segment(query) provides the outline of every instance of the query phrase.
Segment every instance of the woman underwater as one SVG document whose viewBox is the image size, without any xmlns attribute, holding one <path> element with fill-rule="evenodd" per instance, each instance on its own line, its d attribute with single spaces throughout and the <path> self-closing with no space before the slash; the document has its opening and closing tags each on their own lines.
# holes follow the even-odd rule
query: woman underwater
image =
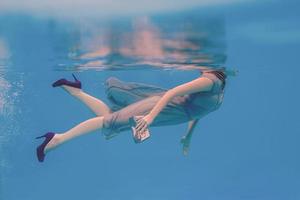
<svg viewBox="0 0 300 200">
<path fill-rule="evenodd" d="M 106 92 L 109 100 L 114 106 L 111 108 L 99 99 L 89 95 L 82 90 L 81 83 L 73 74 L 74 82 L 63 79 L 58 80 L 51 85 L 54 87 L 61 87 L 71 95 L 83 102 L 86 106 L 94 112 L 96 116 L 79 124 L 71 129 L 63 133 L 57 133 L 49 132 L 44 135 L 36 138 L 45 138 L 44 142 L 37 147 L 36 151 L 39 162 L 43 162 L 47 152 L 74 138 L 91 132 L 97 130 L 101 130 L 107 139 L 111 138 L 121 132 L 131 128 L 130 119 L 135 116 L 142 116 L 137 119 L 136 127 L 137 137 L 150 126 L 158 126 L 173 125 L 188 122 L 188 130 L 186 135 L 182 138 L 183 150 L 186 156 L 193 131 L 199 119 L 211 112 L 217 110 L 222 104 L 227 75 L 231 73 L 224 68 L 214 70 L 206 70 L 202 71 L 202 75 L 196 79 L 168 90 L 159 87 L 138 83 L 131 82 L 127 83 L 112 77 L 106 80 Z"/>
</svg>

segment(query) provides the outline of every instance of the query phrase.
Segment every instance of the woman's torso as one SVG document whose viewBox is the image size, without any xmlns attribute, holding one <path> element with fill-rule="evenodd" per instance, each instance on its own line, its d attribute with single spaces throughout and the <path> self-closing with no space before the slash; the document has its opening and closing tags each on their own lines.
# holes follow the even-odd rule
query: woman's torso
<svg viewBox="0 0 300 200">
<path fill-rule="evenodd" d="M 222 103 L 224 94 L 224 89 L 226 76 L 222 71 L 221 73 L 217 71 L 213 71 L 209 72 L 204 72 L 202 76 L 208 78 L 213 81 L 213 85 L 211 89 L 211 90 L 203 92 L 199 92 L 188 95 L 185 98 L 185 108 L 189 115 L 192 119 L 196 118 L 200 118 L 215 110 L 219 108 Z"/>
<path fill-rule="evenodd" d="M 188 95 L 178 96 L 173 98 L 168 104 L 161 112 L 157 118 L 161 118 L 166 121 L 169 118 L 165 116 L 172 116 L 172 120 L 175 114 L 179 118 L 183 118 L 182 121 L 190 120 L 200 118 L 213 111 L 217 109 L 221 104 L 223 99 L 224 89 L 223 91 L 224 86 L 223 82 L 217 76 L 217 75 L 210 72 L 205 72 L 202 76 L 210 79 L 214 82 L 211 90 L 206 92 L 199 92 Z M 106 91 L 108 98 L 114 107 L 115 107 L 114 111 L 121 109 L 131 104 L 136 103 L 140 101 L 152 98 L 154 96 L 158 97 L 162 97 L 167 90 L 167 89 L 162 88 L 155 86 L 143 84 L 142 83 L 126 82 L 121 81 L 116 78 L 112 77 L 106 81 Z"/>
</svg>

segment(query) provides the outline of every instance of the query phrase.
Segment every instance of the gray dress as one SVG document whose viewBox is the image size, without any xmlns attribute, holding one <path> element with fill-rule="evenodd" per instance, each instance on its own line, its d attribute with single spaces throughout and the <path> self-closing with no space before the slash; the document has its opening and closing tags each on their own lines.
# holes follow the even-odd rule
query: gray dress
<svg viewBox="0 0 300 200">
<path fill-rule="evenodd" d="M 147 115 L 168 89 L 163 88 L 146 84 L 130 82 L 124 82 L 116 78 L 112 77 L 106 80 L 105 86 L 107 97 L 112 105 L 111 107 L 113 112 L 104 116 L 103 128 L 102 131 L 105 136 L 109 137 L 123 131 L 130 129 L 129 119 L 134 116 L 143 115 Z M 208 73 L 203 73 L 202 76 L 211 79 L 213 82 L 213 86 L 210 91 L 194 93 L 192 94 L 174 97 L 165 107 L 154 120 L 151 126 L 156 126 L 173 125 L 190 121 L 194 119 L 198 119 L 219 108 L 222 103 L 224 93 L 222 87 L 222 82 L 214 74 Z"/>
</svg>

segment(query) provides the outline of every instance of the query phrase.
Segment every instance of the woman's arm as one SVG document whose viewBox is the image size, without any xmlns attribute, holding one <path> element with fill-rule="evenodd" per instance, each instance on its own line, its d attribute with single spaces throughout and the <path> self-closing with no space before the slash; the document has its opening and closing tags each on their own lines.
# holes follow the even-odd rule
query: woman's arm
<svg viewBox="0 0 300 200">
<path fill-rule="evenodd" d="M 199 120 L 200 119 L 195 119 L 197 120 L 193 120 L 188 123 L 188 130 L 186 136 L 185 134 L 181 140 L 181 142 L 183 146 L 183 154 L 186 155 L 188 154 L 190 143 L 192 136 L 194 130 Z"/>
<path fill-rule="evenodd" d="M 189 94 L 202 91 L 210 91 L 213 85 L 213 81 L 205 77 L 201 77 L 194 80 L 171 89 L 164 94 L 163 96 L 157 103 L 150 112 L 149 114 L 142 118 L 137 122 L 136 130 L 139 132 L 140 131 L 144 131 L 147 127 L 149 125 L 153 122 L 155 118 L 160 112 L 175 96 L 179 96 L 187 94 Z"/>
<path fill-rule="evenodd" d="M 192 136 L 192 134 L 199 120 L 200 119 L 196 119 L 191 121 L 188 123 L 188 129 L 187 134 L 183 137 L 187 138 L 191 138 Z"/>
</svg>

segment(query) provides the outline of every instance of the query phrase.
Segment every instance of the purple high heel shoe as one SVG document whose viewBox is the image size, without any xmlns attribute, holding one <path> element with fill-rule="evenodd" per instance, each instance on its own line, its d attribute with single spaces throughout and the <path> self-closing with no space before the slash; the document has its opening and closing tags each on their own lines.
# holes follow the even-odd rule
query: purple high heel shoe
<svg viewBox="0 0 300 200">
<path fill-rule="evenodd" d="M 64 85 L 76 88 L 81 89 L 81 82 L 76 78 L 74 74 L 72 74 L 73 77 L 75 81 L 74 82 L 70 81 L 67 80 L 63 78 L 64 79 L 60 79 L 53 83 L 52 86 L 54 87 L 58 87 Z"/>
<path fill-rule="evenodd" d="M 47 144 L 51 141 L 55 134 L 56 133 L 50 132 L 49 132 L 44 135 L 37 137 L 36 138 L 36 139 L 45 138 L 46 138 L 42 144 L 37 147 L 36 151 L 38 160 L 40 161 L 38 162 L 43 162 L 45 157 L 45 155 L 44 151 Z"/>
</svg>

